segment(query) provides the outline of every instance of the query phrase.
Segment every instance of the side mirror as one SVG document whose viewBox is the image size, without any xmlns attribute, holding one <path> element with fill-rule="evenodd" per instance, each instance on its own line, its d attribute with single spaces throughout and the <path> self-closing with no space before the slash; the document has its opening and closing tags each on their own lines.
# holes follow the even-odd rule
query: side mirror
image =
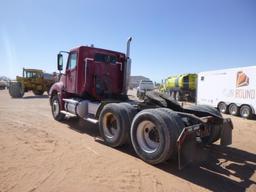
<svg viewBox="0 0 256 192">
<path fill-rule="evenodd" d="M 63 55 L 59 53 L 57 56 L 57 69 L 60 71 L 64 70 L 63 69 Z"/>
</svg>

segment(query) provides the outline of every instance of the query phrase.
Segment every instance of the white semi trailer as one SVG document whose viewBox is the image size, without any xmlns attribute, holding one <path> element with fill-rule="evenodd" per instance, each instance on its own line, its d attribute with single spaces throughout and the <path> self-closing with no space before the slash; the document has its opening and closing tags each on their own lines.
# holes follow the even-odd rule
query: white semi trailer
<svg viewBox="0 0 256 192">
<path fill-rule="evenodd" d="M 249 67 L 245 67 L 235 68 L 213 71 L 202 72 L 198 74 L 197 93 L 197 104 L 204 104 L 212 106 L 217 108 L 223 113 L 228 113 L 232 115 L 239 115 L 245 118 L 251 118 L 256 112 L 256 66 L 251 66 Z"/>
</svg>

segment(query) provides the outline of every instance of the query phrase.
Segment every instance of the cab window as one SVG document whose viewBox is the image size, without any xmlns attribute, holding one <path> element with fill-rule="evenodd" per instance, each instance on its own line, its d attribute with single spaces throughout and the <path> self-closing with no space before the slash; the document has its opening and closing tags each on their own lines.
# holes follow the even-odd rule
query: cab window
<svg viewBox="0 0 256 192">
<path fill-rule="evenodd" d="M 117 57 L 116 56 L 112 56 L 103 54 L 96 53 L 94 59 L 94 61 L 99 62 L 108 63 L 115 64 L 117 60 Z"/>
<path fill-rule="evenodd" d="M 27 71 L 26 73 L 26 77 L 29 78 L 34 78 L 39 77 L 41 76 L 34 72 Z"/>
<path fill-rule="evenodd" d="M 75 68 L 77 63 L 77 53 L 70 53 L 69 59 L 68 62 L 67 69 L 71 69 L 70 70 Z"/>
</svg>

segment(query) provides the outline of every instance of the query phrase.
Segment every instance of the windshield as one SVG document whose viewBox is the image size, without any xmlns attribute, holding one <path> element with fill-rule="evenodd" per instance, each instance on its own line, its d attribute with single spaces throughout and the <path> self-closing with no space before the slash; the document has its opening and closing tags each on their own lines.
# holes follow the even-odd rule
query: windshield
<svg viewBox="0 0 256 192">
<path fill-rule="evenodd" d="M 153 84 L 153 82 L 151 81 L 141 81 L 140 85 L 141 84 Z"/>
<path fill-rule="evenodd" d="M 41 76 L 39 73 L 28 71 L 25 72 L 26 76 L 24 77 L 28 78 L 32 78 L 39 77 Z"/>
</svg>

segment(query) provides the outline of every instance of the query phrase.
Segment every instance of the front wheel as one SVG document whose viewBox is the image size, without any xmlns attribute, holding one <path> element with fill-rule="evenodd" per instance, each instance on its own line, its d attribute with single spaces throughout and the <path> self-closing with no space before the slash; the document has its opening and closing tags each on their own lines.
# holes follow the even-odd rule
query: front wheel
<svg viewBox="0 0 256 192">
<path fill-rule="evenodd" d="M 54 95 L 52 98 L 51 102 L 52 114 L 55 120 L 59 121 L 63 121 L 65 118 L 65 114 L 64 114 L 60 112 L 61 106 L 59 99 L 57 95 Z"/>
</svg>

